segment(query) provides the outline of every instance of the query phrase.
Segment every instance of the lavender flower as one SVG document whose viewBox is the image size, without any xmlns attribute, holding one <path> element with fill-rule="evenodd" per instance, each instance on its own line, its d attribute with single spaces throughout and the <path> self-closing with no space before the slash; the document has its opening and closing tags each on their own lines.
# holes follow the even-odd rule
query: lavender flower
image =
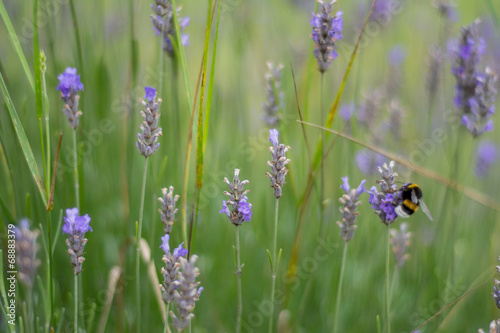
<svg viewBox="0 0 500 333">
<path fill-rule="evenodd" d="M 161 274 L 163 275 L 164 279 L 163 283 L 160 285 L 160 289 L 162 292 L 162 298 L 166 304 L 171 302 L 174 298 L 174 292 L 177 287 L 174 283 L 177 279 L 179 268 L 180 267 L 179 258 L 187 256 L 188 251 L 183 248 L 183 242 L 174 250 L 173 254 L 170 253 L 169 239 L 170 237 L 168 233 L 162 237 L 162 244 L 160 247 L 165 253 L 162 259 L 165 265 L 161 270 Z"/>
<path fill-rule="evenodd" d="M 478 144 L 477 153 L 475 173 L 478 178 L 482 178 L 486 176 L 493 165 L 497 163 L 499 156 L 499 152 L 498 148 L 494 142 L 488 141 L 484 141 Z"/>
<path fill-rule="evenodd" d="M 411 232 L 408 232 L 408 224 L 403 222 L 400 226 L 400 230 L 390 229 L 391 238 L 392 250 L 395 256 L 396 262 L 398 267 L 402 267 L 410 255 L 407 252 L 407 248 L 410 244 Z"/>
<path fill-rule="evenodd" d="M 70 255 L 75 276 L 82 271 L 82 265 L 85 259 L 83 256 L 84 247 L 88 241 L 85 237 L 85 233 L 89 231 L 93 231 L 89 224 L 91 219 L 87 213 L 83 216 L 78 216 L 79 212 L 78 208 L 74 208 L 70 209 L 66 209 L 66 217 L 64 217 L 65 224 L 62 226 L 63 233 L 70 235 L 66 240 L 66 244 L 68 245 L 68 254 Z"/>
<path fill-rule="evenodd" d="M 175 214 L 177 213 L 178 209 L 175 208 L 175 204 L 179 198 L 179 195 L 173 195 L 174 186 L 173 188 L 171 185 L 167 191 L 167 188 L 162 189 L 163 197 L 158 198 L 162 205 L 162 208 L 158 210 L 161 214 L 161 219 L 164 225 L 164 230 L 166 234 L 170 234 L 172 229 L 173 224 L 175 219 Z"/>
<path fill-rule="evenodd" d="M 342 15 L 343 13 L 339 11 L 333 17 L 331 14 L 333 10 L 333 6 L 336 0 L 334 0 L 329 3 L 324 4 L 322 0 L 318 0 L 320 11 L 319 13 L 312 13 L 313 16 L 309 24 L 313 27 L 311 37 L 315 44 L 314 54 L 318 62 L 318 68 L 321 73 L 323 73 L 330 67 L 332 62 L 338 55 L 336 51 L 337 45 L 336 47 L 335 42 L 343 38 L 342 34 L 343 24 Z"/>
<path fill-rule="evenodd" d="M 489 328 L 489 333 L 499 333 L 500 331 L 500 320 L 494 320 L 490 323 Z M 485 333 L 485 331 L 479 328 L 478 333 Z"/>
<path fill-rule="evenodd" d="M 236 226 L 243 224 L 243 222 L 248 222 L 251 220 L 252 212 L 251 210 L 252 206 L 248 201 L 246 194 L 250 191 L 248 190 L 243 190 L 243 186 L 250 182 L 247 180 L 239 181 L 239 169 L 235 169 L 234 179 L 232 183 L 225 177 L 223 181 L 229 186 L 229 192 L 224 190 L 223 194 L 229 196 L 229 200 L 223 200 L 223 205 L 222 210 L 218 213 L 223 213 L 227 215 L 230 221 Z"/>
<path fill-rule="evenodd" d="M 36 229 L 32 231 L 30 229 L 30 224 L 27 219 L 23 219 L 15 230 L 16 242 L 17 265 L 18 271 L 18 277 L 20 281 L 24 283 L 27 287 L 32 288 L 34 279 L 36 275 L 37 270 L 41 263 L 40 259 L 37 259 L 36 255 L 40 247 L 37 243 L 37 239 L 41 233 Z"/>
<path fill-rule="evenodd" d="M 270 62 L 267 63 L 269 71 L 265 76 L 266 84 L 266 93 L 267 101 L 262 104 L 264 112 L 261 118 L 268 126 L 273 127 L 278 127 L 280 118 L 278 112 L 284 105 L 284 93 L 280 90 L 281 84 L 281 73 L 283 68 L 282 64 L 275 66 Z"/>
<path fill-rule="evenodd" d="M 157 143 L 158 137 L 162 135 L 162 131 L 161 127 L 158 127 L 158 120 L 160 115 L 158 112 L 162 99 L 160 98 L 156 99 L 156 89 L 149 87 L 145 87 L 145 93 L 144 100 L 140 100 L 141 104 L 146 108 L 140 113 L 144 120 L 140 127 L 143 133 L 138 133 L 138 141 L 136 145 L 141 155 L 147 158 L 158 150 L 160 143 Z"/>
<path fill-rule="evenodd" d="M 406 50 L 402 45 L 398 44 L 391 48 L 387 54 L 387 58 L 389 65 L 396 68 L 402 66 L 400 65 L 404 62 L 405 58 L 406 60 L 407 54 Z"/>
<path fill-rule="evenodd" d="M 360 171 L 365 175 L 369 175 L 377 173 L 376 166 L 385 163 L 386 157 L 373 151 L 368 149 L 364 149 L 356 153 L 355 158 L 356 163 Z"/>
<path fill-rule="evenodd" d="M 189 260 L 189 261 L 182 257 L 179 258 L 181 269 L 180 274 L 178 274 L 177 280 L 173 282 L 175 290 L 174 293 L 174 299 L 179 311 L 178 317 L 171 310 L 170 314 L 173 318 L 173 323 L 177 330 L 181 331 L 186 328 L 189 322 L 194 316 L 193 311 L 195 306 L 195 302 L 199 300 L 199 296 L 203 290 L 203 286 L 198 288 L 200 282 L 196 282 L 196 278 L 199 274 L 199 270 L 195 265 L 198 258 L 195 254 Z"/>
<path fill-rule="evenodd" d="M 356 219 L 359 214 L 356 210 L 361 203 L 358 199 L 361 194 L 365 191 L 364 184 L 367 180 L 362 180 L 359 186 L 355 189 L 351 189 L 348 182 L 348 176 L 342 178 L 343 183 L 340 187 L 345 193 L 339 200 L 343 207 L 340 207 L 339 210 L 342 214 L 342 222 L 337 221 L 337 225 L 341 228 L 341 235 L 344 241 L 347 242 L 353 237 L 354 232 L 357 227 L 354 223 Z"/>
<path fill-rule="evenodd" d="M 164 52 L 165 51 L 172 59 L 175 55 L 172 43 L 172 38 L 176 38 L 173 7 L 170 0 L 155 0 L 155 4 L 150 5 L 155 15 L 151 15 L 151 19 L 156 35 L 162 34 Z M 179 26 L 181 30 L 181 42 L 183 46 L 189 45 L 189 35 L 184 33 L 183 32 L 188 25 L 190 21 L 188 17 L 181 18 L 179 14 L 181 10 L 181 7 L 177 7 L 177 16 L 179 20 Z"/>
<path fill-rule="evenodd" d="M 381 180 L 376 181 L 380 188 L 380 193 L 375 186 L 366 191 L 370 194 L 369 202 L 372 206 L 371 207 L 379 217 L 382 223 L 387 224 L 393 223 L 397 217 L 395 209 L 401 200 L 401 193 L 395 193 L 397 187 L 394 181 L 398 174 L 392 170 L 396 162 L 392 161 L 388 165 L 384 163 L 382 167 L 378 167 L 378 170 L 381 175 Z"/>
<path fill-rule="evenodd" d="M 77 73 L 76 68 L 67 67 L 65 72 L 59 75 L 58 78 L 60 82 L 58 86 L 57 85 L 57 90 L 61 91 L 61 97 L 65 104 L 62 110 L 66 116 L 68 120 L 69 125 L 74 129 L 78 126 L 79 118 L 82 114 L 82 112 L 78 110 L 78 106 L 80 97 L 77 92 L 84 89 L 84 85 L 80 81 L 80 75 L 75 74 Z"/>
<path fill-rule="evenodd" d="M 274 190 L 274 195 L 276 198 L 280 198 L 282 193 L 282 188 L 285 183 L 285 177 L 288 172 L 286 165 L 291 161 L 285 157 L 285 153 L 291 148 L 279 143 L 278 139 L 279 133 L 276 129 L 270 129 L 270 135 L 269 140 L 272 145 L 269 149 L 270 149 L 272 156 L 272 161 L 268 161 L 267 165 L 271 167 L 271 171 L 266 171 L 266 176 L 270 178 L 271 186 Z"/>
</svg>

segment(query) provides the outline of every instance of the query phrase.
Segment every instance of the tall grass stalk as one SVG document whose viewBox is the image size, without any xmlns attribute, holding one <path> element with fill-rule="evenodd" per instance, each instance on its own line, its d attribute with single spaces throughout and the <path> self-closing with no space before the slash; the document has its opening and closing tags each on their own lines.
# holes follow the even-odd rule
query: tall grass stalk
<svg viewBox="0 0 500 333">
<path fill-rule="evenodd" d="M 345 266 L 347 249 L 347 242 L 344 242 L 343 252 L 341 266 L 340 274 L 337 291 L 336 304 L 335 311 L 334 324 L 334 328 L 333 332 L 335 333 L 338 332 L 338 316 L 340 305 L 341 295 L 343 280 Z"/>
<path fill-rule="evenodd" d="M 391 225 L 387 224 L 386 235 L 386 257 L 385 278 L 385 293 L 386 317 L 387 333 L 390 333 L 390 319 L 389 312 L 390 314 L 389 301 L 389 274 L 390 252 L 390 226 Z"/>
<path fill-rule="evenodd" d="M 237 224 L 235 227 L 235 236 L 236 240 L 235 241 L 236 263 L 237 286 L 238 292 L 238 305 L 237 310 L 236 333 L 240 333 L 241 329 L 242 305 L 243 307 L 242 300 L 242 288 L 241 277 L 242 275 L 240 257 L 240 249 L 239 232 L 239 228 Z"/>
<path fill-rule="evenodd" d="M 277 234 L 278 222 L 279 202 L 279 198 L 275 198 L 275 212 L 274 227 L 273 248 L 272 270 L 272 276 L 271 299 L 271 306 L 269 320 L 269 328 L 268 333 L 272 333 L 273 325 L 274 303 L 276 279 L 278 264 L 277 259 Z"/>
<path fill-rule="evenodd" d="M 73 132 L 73 143 L 74 163 L 74 169 L 73 167 L 74 175 L 74 181 L 75 195 L 76 205 L 79 210 L 80 210 L 80 206 L 79 187 L 79 180 L 78 163 L 77 142 L 76 133 L 76 129 L 74 129 Z"/>
<path fill-rule="evenodd" d="M 141 331 L 140 323 L 141 324 L 141 305 L 140 299 L 141 301 L 140 288 L 140 255 L 141 233 L 142 227 L 144 206 L 145 190 L 146 186 L 147 172 L 148 159 L 146 156 L 144 165 L 142 185 L 141 196 L 140 210 L 139 217 L 139 221 L 137 235 L 136 269 L 136 281 L 137 313 L 137 327 L 136 325 L 137 333 Z"/>
</svg>

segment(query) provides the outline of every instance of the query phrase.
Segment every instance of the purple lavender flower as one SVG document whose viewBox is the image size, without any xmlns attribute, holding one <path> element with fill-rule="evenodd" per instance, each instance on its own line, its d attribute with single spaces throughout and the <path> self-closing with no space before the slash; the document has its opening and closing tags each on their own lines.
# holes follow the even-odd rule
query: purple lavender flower
<svg viewBox="0 0 500 333">
<path fill-rule="evenodd" d="M 170 0 L 155 0 L 155 4 L 150 5 L 155 14 L 150 16 L 156 35 L 162 34 L 164 52 L 165 51 L 172 59 L 175 55 L 172 43 L 172 38 L 176 39 L 176 34 L 173 13 L 173 7 Z M 184 33 L 183 32 L 190 22 L 188 17 L 181 18 L 179 14 L 182 7 L 177 7 L 177 16 L 179 20 L 179 26 L 181 30 L 181 44 L 185 46 L 189 45 L 189 35 Z"/>
<path fill-rule="evenodd" d="M 276 66 L 269 62 L 267 64 L 269 71 L 265 76 L 266 84 L 266 94 L 267 100 L 262 105 L 264 112 L 261 118 L 268 126 L 273 127 L 279 127 L 280 116 L 277 112 L 284 107 L 284 94 L 281 90 L 281 74 L 283 67 L 282 63 Z"/>
<path fill-rule="evenodd" d="M 166 188 L 162 189 L 163 197 L 158 198 L 162 205 L 162 208 L 158 210 L 161 214 L 161 219 L 164 225 L 164 232 L 170 235 L 175 218 L 175 214 L 179 211 L 175 207 L 176 203 L 179 199 L 179 195 L 173 195 L 174 187 L 170 186 L 168 190 Z"/>
<path fill-rule="evenodd" d="M 343 38 L 342 34 L 343 24 L 342 15 L 343 13 L 339 11 L 333 17 L 331 14 L 333 10 L 333 6 L 336 1 L 335 0 L 325 4 L 322 0 L 318 0 L 320 11 L 319 13 L 312 13 L 313 16 L 309 24 L 313 27 L 311 37 L 315 44 L 314 54 L 318 62 L 318 68 L 321 73 L 323 73 L 330 67 L 332 62 L 338 55 L 336 51 L 337 46 L 335 44 L 337 41 Z"/>
<path fill-rule="evenodd" d="M 362 180 L 359 186 L 355 189 L 351 189 L 348 182 L 348 177 L 346 176 L 342 178 L 343 183 L 340 187 L 346 193 L 338 201 L 343 205 L 338 209 L 342 214 L 342 222 L 337 221 L 337 225 L 341 228 L 341 235 L 344 241 L 347 242 L 353 237 L 354 232 L 357 227 L 354 223 L 356 219 L 359 214 L 356 210 L 361 203 L 358 199 L 361 194 L 365 191 L 364 184 L 367 180 Z"/>
<path fill-rule="evenodd" d="M 268 161 L 267 165 L 271 167 L 271 170 L 266 172 L 266 176 L 270 178 L 271 184 L 272 188 L 273 186 L 274 194 L 277 199 L 281 197 L 282 192 L 282 188 L 285 183 L 285 177 L 288 172 L 286 165 L 291 161 L 286 158 L 286 153 L 291 147 L 279 143 L 278 138 L 279 134 L 276 129 L 271 129 L 269 139 L 272 145 L 269 149 L 270 149 L 272 156 L 272 161 Z"/>
<path fill-rule="evenodd" d="M 252 206 L 248 201 L 246 194 L 250 191 L 243 189 L 244 185 L 250 182 L 247 180 L 239 181 L 239 169 L 235 169 L 235 173 L 234 175 L 233 182 L 231 182 L 225 177 L 223 181 L 229 186 L 229 191 L 224 191 L 223 194 L 229 196 L 229 200 L 223 200 L 223 205 L 222 210 L 218 213 L 226 214 L 231 222 L 236 226 L 243 224 L 243 222 L 248 222 L 251 220 L 252 212 L 251 210 Z"/>
<path fill-rule="evenodd" d="M 499 152 L 498 148 L 496 144 L 490 141 L 483 141 L 478 145 L 477 152 L 475 173 L 478 178 L 484 178 L 488 173 L 491 167 L 497 163 L 499 158 Z"/>
<path fill-rule="evenodd" d="M 376 181 L 380 188 L 380 193 L 375 186 L 365 192 L 370 193 L 369 202 L 373 210 L 374 208 L 375 213 L 380 219 L 383 224 L 391 224 L 396 220 L 397 216 L 395 209 L 398 206 L 402 199 L 400 191 L 396 192 L 397 187 L 395 183 L 395 178 L 399 175 L 392 170 L 396 162 L 392 161 L 388 165 L 384 163 L 382 167 L 378 167 L 378 170 L 381 175 L 381 180 Z"/>
<path fill-rule="evenodd" d="M 37 239 L 41 233 L 36 229 L 32 231 L 30 229 L 30 224 L 28 219 L 24 219 L 20 221 L 19 226 L 15 228 L 16 242 L 16 249 L 18 276 L 19 280 L 27 286 L 27 287 L 32 288 L 38 267 L 40 266 L 41 262 L 37 257 L 37 253 L 40 247 L 37 243 Z"/>
<path fill-rule="evenodd" d="M 500 282 L 499 280 L 495 278 L 494 280 L 493 293 L 491 294 L 498 308 L 500 309 Z M 496 266 L 497 276 L 499 276 L 500 278 L 500 266 Z M 500 261 L 500 256 L 498 260 Z"/>
<path fill-rule="evenodd" d="M 162 244 L 160 247 L 166 254 L 161 258 L 166 265 L 161 269 L 161 273 L 164 278 L 163 283 L 159 286 L 162 293 L 162 298 L 166 304 L 171 302 L 174 298 L 174 292 L 177 287 L 176 287 L 174 283 L 177 279 L 179 268 L 180 267 L 179 258 L 187 256 L 188 251 L 183 248 L 183 242 L 174 250 L 173 254 L 170 253 L 170 248 L 169 244 L 170 236 L 167 232 L 162 238 Z"/>
<path fill-rule="evenodd" d="M 368 149 L 364 149 L 356 153 L 355 158 L 356 163 L 359 169 L 363 174 L 367 175 L 376 174 L 377 172 L 376 166 L 381 165 L 386 161 L 386 157 L 373 151 Z"/>
<path fill-rule="evenodd" d="M 78 94 L 78 91 L 83 90 L 84 86 L 80 81 L 80 75 L 75 74 L 77 73 L 76 68 L 72 68 L 68 67 L 65 72 L 59 75 L 58 78 L 60 82 L 58 86 L 57 85 L 57 90 L 61 91 L 61 97 L 65 104 L 62 110 L 66 116 L 68 120 L 69 125 L 74 129 L 78 126 L 79 118 L 82 114 L 82 112 L 78 110 L 78 106 L 80 97 Z"/>
<path fill-rule="evenodd" d="M 140 113 L 144 120 L 140 127 L 143 133 L 138 133 L 138 140 L 136 144 L 138 151 L 139 149 L 140 154 L 147 158 L 158 150 L 160 143 L 157 143 L 158 139 L 162 134 L 162 129 L 158 125 L 158 120 L 160 115 L 158 112 L 162 99 L 158 98 L 155 102 L 156 96 L 156 89 L 149 87 L 145 87 L 145 98 L 147 101 L 141 99 L 140 102 L 146 108 Z"/>
<path fill-rule="evenodd" d="M 70 255 L 75 276 L 82 271 L 82 265 L 85 259 L 83 256 L 84 247 L 89 240 L 85 238 L 85 232 L 93 231 L 89 224 L 91 219 L 87 213 L 83 216 L 79 216 L 79 212 L 78 208 L 66 209 L 66 217 L 64 217 L 65 224 L 62 226 L 63 233 L 70 235 L 66 240 L 66 244 L 68 245 L 68 254 Z"/>
<path fill-rule="evenodd" d="M 399 44 L 394 46 L 394 47 L 390 49 L 387 55 L 387 59 L 390 66 L 395 67 L 399 67 L 403 63 L 406 58 L 407 54 L 405 49 L 401 44 L 400 46 Z"/>
</svg>

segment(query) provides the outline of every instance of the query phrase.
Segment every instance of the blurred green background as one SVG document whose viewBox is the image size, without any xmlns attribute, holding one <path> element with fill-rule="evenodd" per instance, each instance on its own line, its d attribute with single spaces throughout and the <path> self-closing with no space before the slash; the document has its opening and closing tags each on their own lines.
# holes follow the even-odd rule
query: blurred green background
<svg viewBox="0 0 500 333">
<path fill-rule="evenodd" d="M 222 0 L 212 104 L 197 225 L 192 251 L 198 255 L 203 291 L 194 311 L 193 328 L 194 332 L 234 332 L 237 296 L 234 262 L 234 228 L 221 213 L 225 177 L 231 178 L 238 167 L 241 178 L 250 180 L 248 197 L 253 206 L 253 220 L 240 228 L 243 269 L 243 331 L 265 332 L 269 320 L 265 308 L 270 292 L 271 273 L 266 249 L 272 248 L 274 198 L 265 174 L 269 156 L 268 127 L 260 120 L 265 94 L 266 61 L 284 64 L 281 86 L 286 97 L 280 127 L 280 141 L 290 146 L 290 171 L 280 203 L 278 246 L 282 249 L 277 288 L 287 296 L 276 305 L 275 319 L 282 332 L 331 332 L 343 244 L 337 225 L 341 177 L 348 175 L 352 187 L 367 179 L 366 188 L 376 185 L 377 173 L 365 175 L 358 168 L 354 157 L 363 147 L 338 137 L 325 162 L 325 225 L 319 224 L 319 186 L 315 187 L 307 207 L 299 239 L 298 275 L 286 283 L 286 274 L 299 221 L 299 212 L 310 162 L 299 119 L 291 67 L 294 71 L 300 108 L 306 121 L 320 124 L 320 77 L 312 53 L 310 19 L 315 1 Z M 164 80 L 160 124 L 163 129 L 160 151 L 150 158 L 142 234 L 149 244 L 158 277 L 162 263 L 160 246 L 162 230 L 157 200 L 163 187 L 174 186 L 176 194 L 181 194 L 190 115 L 182 74 L 175 77 L 171 59 L 162 54 L 164 73 L 159 73 L 160 44 L 151 27 L 149 1 L 75 1 L 84 63 L 80 68 L 69 0 L 40 1 L 40 45 L 47 57 L 47 87 L 50 106 L 51 151 L 54 160 L 59 132 L 64 132 L 52 216 L 52 233 L 56 231 L 60 211 L 75 206 L 72 169 L 72 133 L 62 112 L 57 76 L 68 67 L 77 67 L 85 88 L 81 95 L 82 116 L 78 128 L 81 210 L 92 218 L 81 279 L 82 329 L 95 332 L 102 314 L 108 277 L 113 265 L 123 265 L 124 275 L 113 301 L 105 331 L 131 331 L 135 326 L 136 307 L 142 307 L 141 331 L 159 331 L 163 324 L 146 265 L 142 264 L 142 305 L 135 304 L 135 225 L 139 212 L 143 159 L 134 146 L 141 119 L 138 98 L 143 97 L 145 86 L 159 87 L 159 76 Z M 445 116 L 453 111 L 454 78 L 447 49 L 448 39 L 457 37 L 461 27 L 480 17 L 488 49 L 480 67 L 500 68 L 499 2 L 455 0 L 453 18 L 445 18 L 431 1 L 392 1 L 398 8 L 369 22 L 339 105 L 352 105 L 355 115 L 343 132 L 415 162 L 420 166 L 451 178 L 454 165 L 460 166 L 456 180 L 488 196 L 496 203 L 496 210 L 396 164 L 400 182 L 418 182 L 435 222 L 430 222 L 421 211 L 407 220 L 412 235 L 408 261 L 398 268 L 391 256 L 391 320 L 393 332 L 409 332 L 470 289 L 489 278 L 500 254 L 498 218 L 500 175 L 496 166 L 484 179 L 474 175 L 476 147 L 483 138 L 499 144 L 498 130 L 474 140 L 461 126 L 452 126 Z M 349 242 L 339 321 L 341 332 L 376 332 L 378 315 L 384 328 L 385 228 L 369 207 L 367 194 L 362 194 L 355 237 Z M 46 234 L 46 215 L 2 99 L 0 118 L 0 185 L 2 236 L 7 225 L 27 216 L 35 229 L 42 223 Z M 0 68 L 40 168 L 42 164 L 35 98 L 3 24 L 0 29 Z M 493 280 L 449 308 L 425 326 L 420 332 L 475 331 L 499 316 L 491 295 Z M 329 109 L 334 101 L 370 4 L 366 1 L 339 1 L 335 8 L 344 12 L 344 39 L 338 42 L 339 56 L 325 75 L 325 105 Z M 55 312 L 64 332 L 70 330 L 73 302 L 73 275 L 63 235 L 59 236 L 54 256 Z M 190 45 L 185 48 L 191 89 L 194 94 L 203 51 L 208 1 L 179 0 L 181 15 L 190 17 Z M 3 1 L 29 63 L 33 69 L 32 1 Z M 358 120 L 358 111 L 378 98 L 377 111 L 368 126 Z M 404 110 L 397 137 L 389 125 L 393 100 Z M 195 140 L 187 196 L 189 217 L 194 200 Z M 430 70 L 430 52 L 440 46 L 444 58 L 439 70 Z M 35 315 L 46 321 L 38 283 L 35 287 Z M 321 130 L 306 126 L 309 147 L 313 152 Z M 173 246 L 182 241 L 180 212 L 172 232 Z M 389 61 L 388 55 L 396 46 L 405 55 L 399 66 Z M 137 74 L 134 78 L 131 51 L 133 37 L 138 42 Z M 428 82 L 430 73 L 438 73 L 439 81 L 432 100 Z M 441 144 L 430 140 L 434 129 L 440 129 L 447 135 Z M 42 246 L 40 276 L 46 281 L 46 256 Z M 333 129 L 343 128 L 345 121 L 337 111 Z M 21 285 L 17 295 L 20 305 L 27 295 Z M 0 238 L 2 249 L 6 249 L 5 237 Z M 328 253 L 318 260 L 317 251 Z M 391 228 L 399 228 L 400 218 Z"/>
</svg>

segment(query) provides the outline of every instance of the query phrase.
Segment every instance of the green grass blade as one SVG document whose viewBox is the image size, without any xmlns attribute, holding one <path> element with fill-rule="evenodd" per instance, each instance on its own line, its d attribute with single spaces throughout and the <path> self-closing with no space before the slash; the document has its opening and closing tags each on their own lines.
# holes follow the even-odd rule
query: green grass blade
<svg viewBox="0 0 500 333">
<path fill-rule="evenodd" d="M 52 247 L 51 252 L 53 256 L 54 253 L 58 238 L 60 236 L 60 232 L 62 228 L 61 225 L 62 225 L 63 217 L 63 210 L 61 209 L 60 211 L 57 228 Z"/>
<path fill-rule="evenodd" d="M 46 207 L 47 204 L 47 197 L 46 192 L 44 188 L 37 164 L 28 140 L 15 108 L 13 104 L 6 86 L 2 76 L 0 72 L 0 88 L 4 97 L 10 117 L 12 121 L 18 139 L 29 168 L 39 191 L 43 202 Z"/>
<path fill-rule="evenodd" d="M 500 28 L 500 24 L 498 16 L 494 6 L 493 5 L 491 0 L 485 0 L 486 6 L 487 4 L 488 9 L 493 21 L 497 28 Z"/>
<path fill-rule="evenodd" d="M 34 67 L 35 82 L 36 102 L 36 113 L 39 120 L 42 118 L 43 112 L 42 103 L 41 80 L 41 66 L 39 49 L 38 26 L 38 0 L 34 0 L 33 13 L 33 45 Z M 43 139 L 42 144 L 43 146 Z"/>
<path fill-rule="evenodd" d="M 45 121 L 46 147 L 46 157 L 45 159 L 46 167 L 45 184 L 51 184 L 51 157 L 50 140 L 49 103 L 46 84 L 45 75 L 47 66 L 46 63 L 46 58 L 45 54 L 42 49 L 40 52 L 40 59 L 41 81 L 42 103 L 42 111 Z M 50 187 L 47 185 L 46 191 L 48 197 L 49 195 Z"/>
<path fill-rule="evenodd" d="M 207 100 L 207 104 L 205 118 L 205 122 L 203 132 L 203 153 L 205 150 L 207 139 L 208 129 L 211 111 L 211 104 L 213 92 L 213 88 L 215 68 L 215 63 L 217 51 L 218 31 L 219 24 L 220 10 L 221 1 L 219 0 L 218 13 L 216 25 L 214 44 L 213 49 L 211 67 L 210 78 L 208 87 Z"/>
<path fill-rule="evenodd" d="M 26 74 L 28 80 L 33 91 L 35 91 L 35 86 L 33 77 L 26 58 L 23 52 L 16 33 L 7 12 L 2 0 L 0 3 L 0 13 L 7 29 L 10 39 L 17 54 L 21 62 L 23 68 Z"/>
<path fill-rule="evenodd" d="M 10 197 L 12 208 L 12 212 L 11 219 L 8 221 L 12 221 L 16 220 L 15 201 L 14 191 L 12 179 L 12 173 L 10 170 L 9 164 L 8 164 L 7 160 L 3 146 L 2 140 L 0 138 L 0 161 L 4 168 L 4 174 L 5 180 L 4 184 L 2 188 L 5 189 L 3 190 L 8 189 L 8 196 Z M 9 208 L 9 212 L 11 211 Z"/>
<path fill-rule="evenodd" d="M 78 20 L 74 4 L 74 0 L 70 0 L 70 6 L 72 19 L 74 27 L 75 38 L 77 49 L 79 64 L 79 69 L 78 69 L 82 76 L 84 76 L 83 59 L 82 45 L 80 35 Z"/>
</svg>

